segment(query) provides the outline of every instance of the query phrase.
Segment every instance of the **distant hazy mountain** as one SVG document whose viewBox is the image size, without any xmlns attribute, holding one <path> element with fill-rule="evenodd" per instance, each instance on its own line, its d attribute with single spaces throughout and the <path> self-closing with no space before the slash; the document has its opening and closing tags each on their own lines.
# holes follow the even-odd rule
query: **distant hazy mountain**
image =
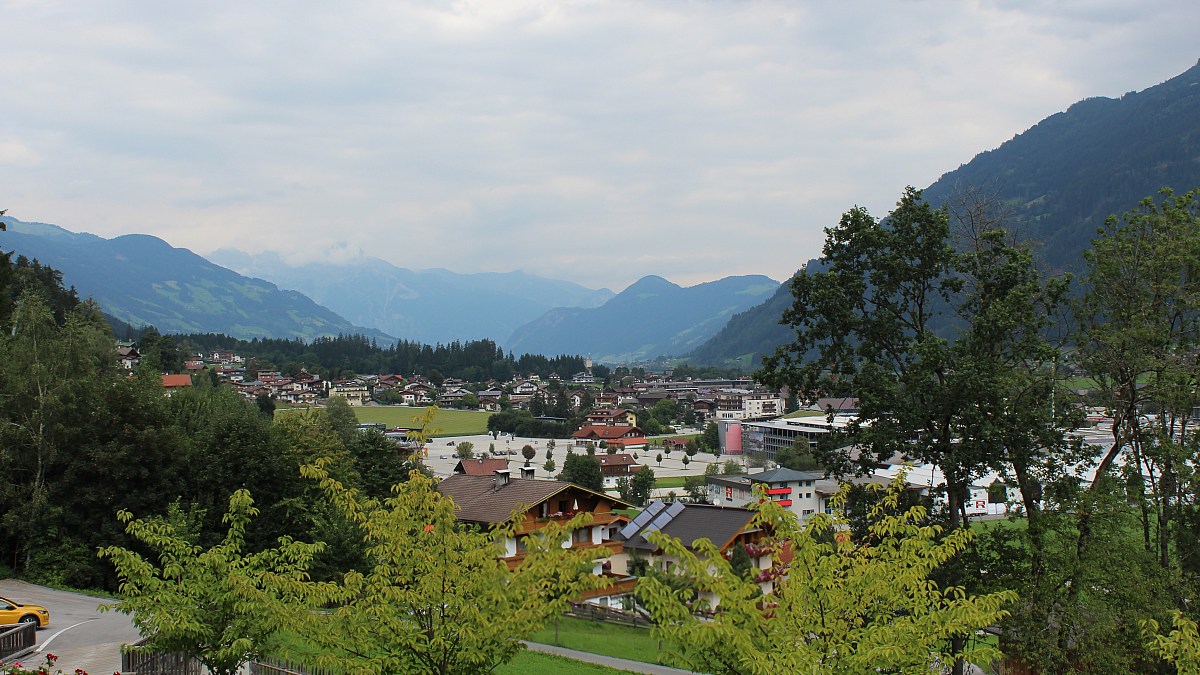
<svg viewBox="0 0 1200 675">
<path fill-rule="evenodd" d="M 790 290 L 790 283 L 785 282 L 764 302 L 730 318 L 729 322 L 715 335 L 688 355 L 690 362 L 697 364 L 716 364 L 747 370 L 757 367 L 761 361 L 761 355 L 773 353 L 776 347 L 795 338 L 792 330 L 779 324 L 779 320 L 785 310 L 791 306 L 793 299 Z"/>
<path fill-rule="evenodd" d="M 316 336 L 358 333 L 389 341 L 391 337 L 380 331 L 357 326 L 298 292 L 281 290 L 271 283 L 246 277 L 212 263 L 186 249 L 175 248 L 153 236 L 135 234 L 106 239 L 90 234 L 74 233 L 54 225 L 26 222 L 4 217 L 8 232 L 0 232 L 0 248 L 36 259 L 61 271 L 66 285 L 75 287 L 82 298 L 92 297 L 107 314 L 135 326 L 152 324 L 164 332 L 215 332 L 246 339 L 261 337 L 312 339 Z"/>
<path fill-rule="evenodd" d="M 1177 77 L 1137 93 L 1128 93 L 1119 99 L 1089 98 L 1045 119 L 994 150 L 982 152 L 969 163 L 946 174 L 924 191 L 924 197 L 935 206 L 951 200 L 959 190 L 975 188 L 984 194 L 997 196 L 1010 210 L 1010 224 L 1021 237 L 1038 242 L 1039 258 L 1053 269 L 1080 270 L 1083 253 L 1108 215 L 1132 210 L 1142 198 L 1156 194 L 1165 185 L 1180 193 L 1200 186 L 1200 63 Z M 749 354 L 757 367 L 762 356 L 793 337 L 776 323 L 791 300 L 785 289 L 763 306 L 734 317 L 724 330 L 689 356 L 697 364 L 745 364 Z"/>
<path fill-rule="evenodd" d="M 592 290 L 571 282 L 543 278 L 523 272 L 459 274 L 443 269 L 413 270 L 398 267 L 378 258 L 364 257 L 347 264 L 289 265 L 273 252 L 254 255 L 224 248 L 209 255 L 212 260 L 244 274 L 267 279 L 283 288 L 296 289 L 358 324 L 375 327 L 397 337 L 427 343 L 488 338 L 500 342 L 520 326 L 557 307 L 597 307 L 614 295 L 609 289 Z"/>
<path fill-rule="evenodd" d="M 686 288 L 681 287 L 657 276 L 646 276 L 597 308 L 557 308 L 515 331 L 508 343 L 509 349 L 519 353 L 574 353 L 588 355 L 599 361 L 621 363 L 664 355 L 681 355 L 698 346 L 722 328 L 732 315 L 762 302 L 778 288 L 780 283 L 765 276 L 754 275 L 727 278 Z"/>
</svg>

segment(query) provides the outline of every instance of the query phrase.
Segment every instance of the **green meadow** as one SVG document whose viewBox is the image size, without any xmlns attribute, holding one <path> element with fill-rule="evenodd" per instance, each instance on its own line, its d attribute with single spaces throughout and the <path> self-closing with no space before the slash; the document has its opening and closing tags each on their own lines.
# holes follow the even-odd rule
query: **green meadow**
<svg viewBox="0 0 1200 675">
<path fill-rule="evenodd" d="M 438 409 L 432 427 L 434 437 L 472 435 L 487 433 L 487 421 L 491 413 L 478 411 Z M 367 407 L 355 407 L 354 411 L 359 421 L 366 423 L 383 423 L 390 428 L 395 427 L 409 428 L 415 426 L 414 420 L 426 411 L 424 407 L 385 406 L 369 406 Z"/>
</svg>

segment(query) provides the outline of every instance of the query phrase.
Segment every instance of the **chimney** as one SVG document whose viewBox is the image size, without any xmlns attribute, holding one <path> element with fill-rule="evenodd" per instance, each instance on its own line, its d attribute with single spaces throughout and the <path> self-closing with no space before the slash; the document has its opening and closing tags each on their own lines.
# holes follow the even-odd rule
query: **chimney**
<svg viewBox="0 0 1200 675">
<path fill-rule="evenodd" d="M 508 484 L 510 477 L 510 473 L 508 469 L 502 469 L 494 471 L 495 478 L 494 483 L 495 488 L 498 489 Z"/>
<path fill-rule="evenodd" d="M 534 473 L 535 469 L 532 467 L 520 467 L 521 478 L 526 479 L 530 479 L 534 478 Z"/>
</svg>

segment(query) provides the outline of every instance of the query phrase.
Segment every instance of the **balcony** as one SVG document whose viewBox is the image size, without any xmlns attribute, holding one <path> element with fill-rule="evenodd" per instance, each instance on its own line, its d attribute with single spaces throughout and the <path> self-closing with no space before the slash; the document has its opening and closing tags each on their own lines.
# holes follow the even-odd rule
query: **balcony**
<svg viewBox="0 0 1200 675">
<path fill-rule="evenodd" d="M 792 488 L 770 488 L 766 490 L 766 494 L 771 495 L 786 495 L 792 493 Z"/>
</svg>

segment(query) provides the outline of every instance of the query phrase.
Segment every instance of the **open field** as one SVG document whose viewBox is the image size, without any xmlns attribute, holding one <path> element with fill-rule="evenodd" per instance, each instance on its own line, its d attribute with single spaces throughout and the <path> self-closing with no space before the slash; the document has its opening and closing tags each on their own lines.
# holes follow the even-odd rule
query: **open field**
<svg viewBox="0 0 1200 675">
<path fill-rule="evenodd" d="M 528 651 L 523 651 L 509 663 L 502 666 L 492 672 L 502 675 L 618 675 L 629 671 L 618 670 L 600 665 L 587 663 L 554 655 Z"/>
<path fill-rule="evenodd" d="M 438 409 L 433 425 L 436 430 L 435 437 L 450 436 L 462 436 L 484 434 L 487 430 L 487 421 L 492 413 L 466 410 L 448 410 Z M 359 422 L 382 423 L 390 427 L 414 427 L 414 419 L 425 412 L 425 407 L 388 406 L 353 407 Z"/>
<path fill-rule="evenodd" d="M 544 628 L 528 637 L 528 641 L 560 646 L 581 651 L 650 663 L 658 663 L 658 642 L 652 637 L 649 629 L 583 620 L 567 617 L 560 617 L 558 627 L 558 642 L 555 641 L 555 628 L 553 620 Z"/>
</svg>

